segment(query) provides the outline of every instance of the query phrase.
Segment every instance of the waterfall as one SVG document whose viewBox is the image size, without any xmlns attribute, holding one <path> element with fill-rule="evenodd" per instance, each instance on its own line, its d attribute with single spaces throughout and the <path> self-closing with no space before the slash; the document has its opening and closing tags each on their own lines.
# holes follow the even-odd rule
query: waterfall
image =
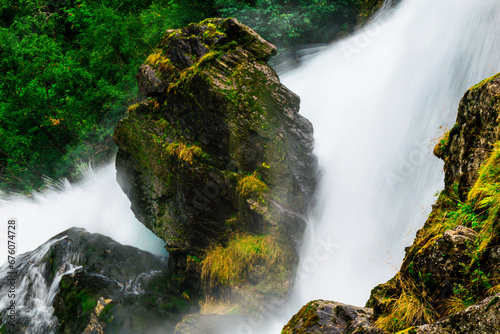
<svg viewBox="0 0 500 334">
<path fill-rule="evenodd" d="M 123 244 L 131 245 L 158 255 L 167 255 L 164 249 L 164 242 L 157 237 L 136 219 L 130 209 L 130 202 L 116 181 L 114 163 L 100 170 L 96 171 L 90 167 L 86 168 L 84 180 L 77 184 L 71 184 L 67 181 L 57 183 L 40 192 L 36 192 L 30 196 L 14 195 L 0 197 L 0 226 L 0 265 L 7 261 L 7 220 L 13 218 L 17 219 L 16 253 L 20 254 L 33 250 L 55 235 L 71 227 L 82 227 L 92 233 L 100 233 L 106 235 Z"/>
<path fill-rule="evenodd" d="M 396 273 L 404 255 L 404 247 L 411 245 L 416 232 L 423 224 L 436 198 L 435 194 L 443 188 L 442 162 L 431 154 L 438 137 L 453 125 L 459 100 L 470 86 L 500 71 L 500 2 L 496 0 L 405 0 L 392 10 L 385 9 L 367 26 L 352 36 L 331 46 L 304 62 L 303 66 L 281 77 L 284 84 L 301 97 L 301 113 L 313 123 L 315 129 L 316 151 L 323 172 L 317 207 L 311 218 L 303 245 L 295 291 L 292 314 L 308 301 L 321 298 L 361 306 L 366 302 L 373 287 L 388 280 Z"/>
<path fill-rule="evenodd" d="M 422 226 L 435 200 L 435 195 L 443 186 L 442 162 L 431 154 L 438 137 L 453 125 L 459 100 L 470 86 L 500 71 L 500 2 L 496 0 L 404 0 L 394 9 L 385 9 L 367 26 L 355 34 L 306 59 L 301 67 L 282 76 L 282 82 L 301 97 L 301 113 L 311 121 L 315 127 L 316 149 L 322 171 L 318 200 L 305 236 L 292 302 L 280 324 L 267 329 L 277 333 L 290 316 L 309 300 L 321 298 L 362 306 L 374 286 L 386 281 L 394 275 L 404 256 L 404 247 L 410 245 L 418 228 Z M 73 226 L 83 227 L 89 231 L 105 234 L 120 242 L 158 254 L 163 252 L 163 243 L 135 219 L 129 208 L 131 204 L 116 183 L 114 165 L 97 172 L 89 171 L 86 181 L 75 185 L 63 182 L 31 196 L 0 196 L 0 220 L 5 228 L 0 233 L 0 265 L 7 260 L 6 221 L 12 217 L 18 221 L 17 254 L 33 250 L 51 237 Z M 49 310 L 54 287 L 43 286 L 43 299 Z M 51 323 L 50 312 L 43 315 L 45 322 Z"/>
</svg>

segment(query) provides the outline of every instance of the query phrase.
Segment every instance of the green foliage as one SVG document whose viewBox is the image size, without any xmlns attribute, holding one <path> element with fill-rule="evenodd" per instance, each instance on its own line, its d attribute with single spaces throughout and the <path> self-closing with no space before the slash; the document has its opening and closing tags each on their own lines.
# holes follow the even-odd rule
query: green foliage
<svg viewBox="0 0 500 334">
<path fill-rule="evenodd" d="M 56 2 L 27 0 L 19 3 L 0 2 L 0 74 L 3 79 L 0 85 L 0 189 L 30 191 L 43 185 L 44 175 L 54 178 L 78 176 L 78 164 L 91 160 L 98 163 L 110 158 L 114 151 L 111 135 L 118 120 L 125 115 L 127 106 L 138 97 L 135 76 L 138 67 L 151 51 L 151 45 L 157 45 L 164 31 L 170 28 L 178 28 L 215 14 L 209 2 L 163 0 L 154 2 L 150 0 L 132 1 L 101 0 L 97 1 L 71 0 Z"/>
</svg>

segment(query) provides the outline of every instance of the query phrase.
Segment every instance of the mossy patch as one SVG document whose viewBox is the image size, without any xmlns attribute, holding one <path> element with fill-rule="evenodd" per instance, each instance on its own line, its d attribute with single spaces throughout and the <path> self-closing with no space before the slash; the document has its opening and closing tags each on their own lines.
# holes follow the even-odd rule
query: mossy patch
<svg viewBox="0 0 500 334">
<path fill-rule="evenodd" d="M 170 143 L 163 146 L 165 153 L 176 158 L 183 163 L 192 165 L 196 157 L 202 157 L 203 153 L 202 149 L 196 145 L 187 145 L 180 142 Z"/>
<path fill-rule="evenodd" d="M 90 316 L 93 310 L 97 306 L 98 298 L 94 292 L 80 286 L 77 281 L 65 276 L 61 280 L 60 294 L 64 297 L 64 308 L 59 308 L 61 313 L 55 315 L 61 320 L 61 323 L 60 331 L 64 333 L 78 333 L 84 330 L 90 320 Z"/>
<path fill-rule="evenodd" d="M 112 312 L 112 310 L 115 306 L 115 303 L 111 302 L 106 305 L 100 313 L 99 316 L 100 321 L 102 321 L 106 323 L 110 323 L 114 318 L 114 316 Z"/>
<path fill-rule="evenodd" d="M 202 264 L 202 278 L 206 283 L 212 287 L 220 285 L 225 286 L 235 286 L 247 281 L 249 272 L 257 265 L 265 265 L 269 270 L 284 263 L 284 255 L 275 239 L 271 236 L 237 235 L 228 242 L 227 246 L 219 245 L 214 247 L 207 252 Z"/>
</svg>

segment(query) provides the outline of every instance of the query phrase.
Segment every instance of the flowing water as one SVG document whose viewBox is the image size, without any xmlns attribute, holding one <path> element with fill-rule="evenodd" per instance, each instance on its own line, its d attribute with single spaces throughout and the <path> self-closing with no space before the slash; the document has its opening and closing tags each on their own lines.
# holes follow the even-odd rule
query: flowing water
<svg viewBox="0 0 500 334">
<path fill-rule="evenodd" d="M 296 285 L 291 304 L 280 324 L 266 328 L 278 334 L 284 322 L 306 302 L 316 298 L 329 299 L 362 306 L 368 297 L 370 289 L 390 278 L 398 269 L 404 254 L 404 247 L 411 244 L 415 232 L 423 223 L 437 192 L 443 187 L 442 163 L 431 153 L 437 137 L 453 124 L 459 100 L 468 87 L 500 71 L 500 2 L 496 0 L 404 0 L 395 10 L 385 10 L 368 26 L 353 36 L 329 47 L 307 61 L 298 69 L 283 76 L 283 82 L 302 98 L 301 113 L 312 121 L 315 128 L 316 150 L 323 173 L 317 206 L 306 233 Z M 115 181 L 113 165 L 100 172 L 90 173 L 86 181 L 76 185 L 64 183 L 31 197 L 13 196 L 0 198 L 0 222 L 16 217 L 19 228 L 17 234 L 18 253 L 33 250 L 54 235 L 72 226 L 85 227 L 88 231 L 103 233 L 124 244 L 130 244 L 157 254 L 161 253 L 163 244 L 138 222 L 130 211 L 130 203 Z M 0 231 L 0 264 L 6 261 L 6 229 Z M 54 287 L 49 286 L 44 298 L 50 300 Z M 254 332 L 264 332 L 255 324 Z"/>
<path fill-rule="evenodd" d="M 14 313 L 9 311 L 11 306 L 10 301 L 15 300 L 15 308 L 11 308 L 16 313 L 16 322 L 24 321 L 26 326 L 25 332 L 32 334 L 43 334 L 52 332 L 57 328 L 58 320 L 54 315 L 52 306 L 54 298 L 58 290 L 60 280 L 63 275 L 72 273 L 80 267 L 67 263 L 65 268 L 55 275 L 54 279 L 49 282 L 45 279 L 46 261 L 44 258 L 51 246 L 62 239 L 53 239 L 30 253 L 26 253 L 16 258 L 16 271 L 20 280 L 12 291 L 5 288 L 0 289 L 0 311 L 8 310 L 3 320 L 8 322 L 8 316 Z M 12 275 L 9 266 L 5 265 L 0 268 L 0 280 L 9 283 L 5 286 L 12 286 Z M 13 293 L 17 294 L 14 300 L 9 295 Z"/>
<path fill-rule="evenodd" d="M 500 2 L 496 0 L 405 0 L 393 10 L 385 10 L 368 26 L 355 35 L 332 46 L 306 62 L 298 69 L 283 76 L 282 82 L 301 97 L 301 113 L 313 123 L 315 130 L 316 150 L 323 173 L 318 207 L 311 220 L 303 247 L 294 297 L 295 313 L 305 302 L 320 298 L 363 306 L 374 286 L 387 280 L 395 274 L 404 256 L 404 247 L 411 244 L 417 229 L 421 227 L 436 198 L 434 194 L 443 187 L 442 162 L 431 154 L 438 137 L 454 123 L 459 100 L 470 86 L 500 71 Z"/>
<path fill-rule="evenodd" d="M 5 226 L 0 231 L 0 265 L 7 261 L 7 220 L 13 218 L 17 220 L 17 253 L 20 254 L 34 249 L 55 235 L 71 227 L 81 227 L 92 233 L 99 233 L 109 236 L 120 243 L 134 246 L 158 255 L 168 255 L 163 247 L 164 243 L 138 221 L 130 209 L 130 202 L 116 181 L 114 163 L 97 172 L 88 166 L 85 180 L 77 184 L 71 184 L 65 181 L 53 185 L 45 191 L 28 196 L 17 195 L 8 197 L 0 195 L 0 222 L 0 226 Z"/>
<path fill-rule="evenodd" d="M 104 234 L 123 244 L 131 245 L 161 256 L 168 255 L 164 248 L 164 242 L 137 221 L 130 209 L 130 202 L 116 181 L 114 163 L 98 171 L 86 167 L 85 180 L 77 184 L 71 184 L 66 181 L 53 184 L 44 191 L 29 196 L 15 195 L 0 197 L 0 221 L 4 222 L 0 235 L 0 312 L 2 316 L 0 325 L 8 321 L 7 312 L 11 301 L 15 300 L 16 322 L 25 328 L 26 333 L 35 334 L 54 333 L 59 321 L 53 314 L 53 300 L 58 290 L 61 277 L 74 272 L 79 268 L 80 256 L 72 250 L 68 250 L 56 275 L 52 279 L 47 273 L 47 253 L 52 245 L 62 239 L 48 240 L 57 234 L 75 226 L 85 228 L 88 232 Z M 15 260 L 14 268 L 18 278 L 14 289 L 15 299 L 10 298 L 9 290 L 12 274 L 7 262 L 7 222 L 10 218 L 16 220 L 15 250 L 18 255 Z"/>
</svg>

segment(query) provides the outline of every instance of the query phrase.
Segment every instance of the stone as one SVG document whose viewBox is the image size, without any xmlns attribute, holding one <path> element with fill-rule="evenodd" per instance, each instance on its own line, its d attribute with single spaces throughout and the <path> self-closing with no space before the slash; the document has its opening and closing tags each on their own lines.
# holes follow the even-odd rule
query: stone
<svg viewBox="0 0 500 334">
<path fill-rule="evenodd" d="M 467 190 L 471 188 L 477 179 L 479 167 L 493 147 L 494 143 L 500 140 L 500 129 L 498 125 L 500 118 L 500 73 L 470 88 L 460 102 L 456 122 L 443 143 L 439 143 L 433 152 L 445 161 L 445 186 L 450 187 L 453 183 L 458 182 L 459 188 L 459 194 L 463 200 Z"/>
<path fill-rule="evenodd" d="M 282 334 L 317 334 L 321 333 L 336 334 L 342 334 L 346 333 L 355 334 L 384 334 L 386 332 L 374 326 L 370 319 L 373 314 L 373 310 L 369 308 L 362 308 L 331 301 L 320 300 L 316 300 L 310 302 L 301 308 L 299 312 L 293 316 L 291 320 L 283 327 Z"/>
<path fill-rule="evenodd" d="M 306 216 L 316 188 L 317 162 L 312 152 L 314 144 L 312 124 L 299 114 L 299 97 L 282 85 L 276 73 L 266 62 L 277 52 L 275 46 L 267 42 L 249 28 L 232 19 L 208 19 L 180 30 L 171 30 L 165 34 L 159 47 L 147 59 L 138 72 L 139 87 L 147 99 L 129 108 L 129 115 L 118 124 L 113 137 L 118 147 L 116 161 L 118 182 L 131 201 L 133 212 L 140 221 L 166 242 L 170 256 L 169 265 L 181 281 L 204 293 L 212 292 L 231 296 L 236 299 L 248 299 L 263 304 L 275 299 L 284 300 L 292 286 L 298 261 L 298 253 L 306 223 Z M 247 271 L 240 283 L 228 282 L 212 287 L 201 276 L 205 258 L 218 247 L 227 247 L 231 240 L 258 240 L 252 236 L 268 237 L 279 248 L 280 262 L 271 267 L 265 263 L 241 264 Z"/>
<path fill-rule="evenodd" d="M 469 307 L 462 311 L 447 317 L 445 317 L 432 324 L 424 325 L 414 329 L 409 333 L 422 334 L 500 334 L 500 294 L 497 295 L 487 298 L 476 304 Z"/>
</svg>

